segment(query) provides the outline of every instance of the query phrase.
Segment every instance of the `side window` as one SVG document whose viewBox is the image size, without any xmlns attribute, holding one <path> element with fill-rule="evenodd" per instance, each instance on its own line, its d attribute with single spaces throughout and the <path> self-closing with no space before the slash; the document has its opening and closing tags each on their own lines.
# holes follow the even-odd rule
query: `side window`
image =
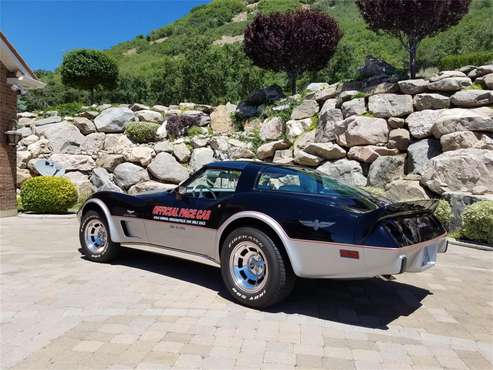
<svg viewBox="0 0 493 370">
<path fill-rule="evenodd" d="M 273 169 L 264 171 L 259 177 L 257 185 L 257 190 L 268 190 L 294 192 L 303 192 L 302 184 L 300 177 L 296 172 L 282 169 Z"/>
<path fill-rule="evenodd" d="M 186 195 L 197 198 L 216 199 L 220 199 L 235 192 L 242 171 L 207 169 L 203 173 L 186 185 Z"/>
</svg>

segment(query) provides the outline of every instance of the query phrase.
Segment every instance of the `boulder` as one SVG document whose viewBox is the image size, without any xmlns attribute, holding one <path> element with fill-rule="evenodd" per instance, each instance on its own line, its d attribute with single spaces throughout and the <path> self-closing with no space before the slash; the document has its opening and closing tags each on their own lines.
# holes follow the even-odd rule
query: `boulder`
<svg viewBox="0 0 493 370">
<path fill-rule="evenodd" d="M 16 175 L 16 184 L 17 188 L 21 188 L 22 184 L 26 181 L 32 177 L 30 171 L 27 169 L 23 169 L 17 168 Z"/>
<path fill-rule="evenodd" d="M 201 111 L 195 110 L 189 110 L 191 111 L 186 111 L 182 113 L 182 116 L 188 117 L 195 122 L 195 124 L 201 127 L 209 125 L 211 122 L 211 117 L 207 114 Z"/>
<path fill-rule="evenodd" d="M 427 137 L 432 135 L 432 129 L 435 124 L 440 116 L 440 115 L 443 110 L 422 110 L 411 114 L 406 118 L 406 122 L 409 130 L 412 136 L 418 139 Z"/>
<path fill-rule="evenodd" d="M 207 147 L 208 148 L 198 148 L 194 149 L 191 156 L 190 165 L 192 172 L 198 171 L 200 169 L 205 165 L 210 163 L 214 161 L 214 153 L 212 149 Z"/>
<path fill-rule="evenodd" d="M 173 155 L 177 158 L 179 162 L 183 163 L 188 162 L 191 156 L 191 152 L 187 145 L 184 143 L 179 143 L 174 145 L 173 146 Z"/>
<path fill-rule="evenodd" d="M 260 130 L 260 136 L 263 141 L 271 140 L 275 140 L 281 137 L 283 133 L 284 129 L 284 123 L 281 117 L 273 117 L 265 120 L 262 124 Z"/>
<path fill-rule="evenodd" d="M 474 195 L 470 193 L 458 192 L 452 191 L 450 192 L 445 192 L 440 195 L 449 202 L 452 210 L 452 217 L 451 221 L 448 226 L 449 231 L 454 231 L 460 229 L 462 226 L 462 216 L 466 207 L 480 201 L 493 201 L 493 194 L 479 195 Z"/>
<path fill-rule="evenodd" d="M 41 126 L 58 123 L 62 122 L 62 118 L 59 116 L 48 116 L 50 117 L 35 120 L 33 123 L 36 127 Z"/>
<path fill-rule="evenodd" d="M 66 122 L 52 124 L 43 126 L 36 129 L 38 136 L 43 136 L 49 140 L 52 150 L 57 153 L 77 154 L 80 150 L 81 145 L 85 139 L 77 127 L 70 123 Z"/>
<path fill-rule="evenodd" d="M 33 135 L 33 130 L 29 127 L 22 127 L 18 129 L 17 128 L 16 133 L 20 135 L 24 138 L 28 136 Z"/>
<path fill-rule="evenodd" d="M 139 164 L 145 167 L 149 165 L 155 155 L 155 151 L 152 148 L 144 146 L 136 146 L 129 151 L 125 153 L 125 159 L 130 162 Z"/>
<path fill-rule="evenodd" d="M 479 144 L 480 142 L 479 134 L 469 131 L 458 131 L 452 133 L 441 136 L 440 141 L 442 148 L 443 152 L 460 149 L 472 148 Z"/>
<path fill-rule="evenodd" d="M 38 141 L 39 139 L 39 137 L 35 135 L 30 135 L 25 137 L 18 143 L 21 145 L 26 147 Z"/>
<path fill-rule="evenodd" d="M 491 73 L 487 75 L 482 77 L 482 82 L 485 87 L 490 90 L 493 90 L 493 73 Z"/>
<path fill-rule="evenodd" d="M 356 160 L 360 162 L 367 163 L 371 163 L 379 157 L 389 155 L 396 155 L 400 152 L 396 149 L 392 149 L 385 147 L 370 145 L 366 146 L 357 146 L 350 148 L 348 154 L 348 158 Z"/>
<path fill-rule="evenodd" d="M 353 115 L 361 115 L 367 111 L 365 102 L 365 98 L 357 98 L 345 102 L 342 104 L 341 109 L 343 113 L 344 118 L 346 118 Z"/>
<path fill-rule="evenodd" d="M 16 159 L 17 163 L 17 167 L 22 169 L 27 168 L 27 165 L 29 161 L 32 157 L 32 153 L 29 151 L 17 151 L 17 157 Z"/>
<path fill-rule="evenodd" d="M 345 159 L 341 159 L 334 162 L 327 162 L 317 168 L 317 170 L 341 182 L 350 186 L 366 186 L 367 180 L 363 174 L 362 168 L 359 162 L 352 160 Z"/>
<path fill-rule="evenodd" d="M 476 107 L 493 104 L 493 91 L 487 90 L 463 90 L 459 91 L 452 95 L 450 99 L 453 105 L 459 107 Z"/>
<path fill-rule="evenodd" d="M 451 92 L 456 91 L 467 88 L 472 85 L 472 80 L 468 77 L 449 77 L 430 82 L 427 87 L 429 91 L 440 91 Z"/>
<path fill-rule="evenodd" d="M 413 101 L 415 110 L 419 111 L 431 109 L 442 109 L 449 108 L 450 104 L 450 99 L 448 96 L 436 93 L 424 93 L 415 95 Z"/>
<path fill-rule="evenodd" d="M 305 152 L 327 160 L 333 160 L 343 158 L 346 156 L 346 151 L 338 145 L 333 143 L 311 143 L 306 146 L 304 150 Z"/>
<path fill-rule="evenodd" d="M 379 118 L 360 116 L 352 116 L 338 123 L 334 126 L 336 138 L 339 145 L 349 147 L 361 145 L 384 144 L 388 142 L 388 137 L 389 131 L 386 120 Z"/>
<path fill-rule="evenodd" d="M 487 65 L 483 65 L 478 67 L 475 71 L 475 77 L 480 77 L 489 74 L 493 73 L 493 64 L 489 64 Z"/>
<path fill-rule="evenodd" d="M 271 86 L 264 88 L 256 90 L 250 94 L 244 102 L 251 106 L 257 107 L 261 105 L 268 104 L 272 103 L 285 97 L 281 87 L 277 85 L 271 85 Z"/>
<path fill-rule="evenodd" d="M 172 189 L 176 188 L 176 184 L 165 184 L 152 180 L 148 180 L 150 181 L 141 182 L 134 185 L 128 190 L 128 194 L 133 195 L 149 192 L 165 192 Z"/>
<path fill-rule="evenodd" d="M 413 112 L 413 98 L 409 95 L 387 94 L 380 94 L 378 95 L 374 95 L 369 97 L 368 109 L 377 117 L 383 118 L 394 117 L 398 117 L 405 116 Z"/>
<path fill-rule="evenodd" d="M 298 164 L 298 165 L 310 167 L 315 167 L 319 165 L 322 161 L 323 160 L 319 157 L 315 155 L 310 154 L 302 150 L 298 150 L 295 154 L 294 159 L 294 163 Z"/>
<path fill-rule="evenodd" d="M 402 129 L 395 129 L 391 130 L 389 134 L 389 138 L 388 147 L 391 148 L 395 148 L 401 151 L 405 151 L 408 147 L 410 143 L 411 139 L 409 130 L 400 128 Z"/>
<path fill-rule="evenodd" d="M 390 128 L 395 129 L 399 128 L 403 128 L 406 126 L 406 122 L 405 119 L 397 117 L 390 117 L 387 121 Z"/>
<path fill-rule="evenodd" d="M 73 122 L 74 126 L 76 126 L 83 135 L 87 135 L 96 132 L 96 127 L 94 123 L 89 119 L 85 117 L 74 117 Z"/>
<path fill-rule="evenodd" d="M 482 131 L 493 132 L 493 110 L 487 107 L 470 109 L 455 108 L 442 111 L 432 128 L 432 132 L 435 137 L 439 138 L 443 135 L 457 131 Z"/>
<path fill-rule="evenodd" d="M 129 122 L 134 121 L 136 117 L 134 112 L 128 108 L 108 108 L 95 118 L 94 122 L 96 127 L 98 131 L 102 132 L 111 133 L 120 133 L 124 131 Z"/>
<path fill-rule="evenodd" d="M 158 112 L 164 115 L 168 113 L 169 109 L 168 107 L 161 105 L 155 105 L 151 107 L 151 110 Z"/>
<path fill-rule="evenodd" d="M 422 176 L 422 183 L 435 193 L 441 194 L 447 191 L 471 192 L 476 186 L 483 186 L 487 188 L 489 192 L 493 193 L 493 151 L 481 149 L 461 149 L 452 151 L 445 152 L 433 158 L 426 167 Z"/>
<path fill-rule="evenodd" d="M 436 74 L 430 78 L 430 82 L 435 82 L 446 78 L 461 77 L 467 77 L 465 73 L 461 71 L 456 70 L 453 70 L 449 71 L 441 71 Z"/>
<path fill-rule="evenodd" d="M 316 100 L 307 100 L 309 99 L 305 100 L 299 105 L 294 108 L 291 115 L 291 119 L 294 120 L 299 120 L 307 118 L 310 118 L 316 114 L 318 114 L 320 109 L 318 104 Z"/>
<path fill-rule="evenodd" d="M 27 148 L 30 153 L 31 153 L 33 158 L 36 158 L 43 155 L 48 155 L 52 153 L 52 148 L 50 144 L 49 140 L 45 139 L 46 138 L 42 138 L 32 144 L 30 144 Z"/>
<path fill-rule="evenodd" d="M 343 91 L 337 96 L 336 107 L 340 107 L 344 102 L 351 100 L 358 96 L 362 95 L 362 92 L 355 90 L 346 90 L 344 91 Z"/>
<path fill-rule="evenodd" d="M 140 110 L 135 113 L 135 114 L 139 121 L 144 122 L 150 122 L 161 123 L 163 120 L 162 114 L 158 112 L 151 110 Z"/>
<path fill-rule="evenodd" d="M 50 160 L 56 163 L 61 166 L 67 171 L 90 171 L 92 170 L 97 166 L 91 156 L 85 155 L 60 154 L 58 153 L 50 155 Z"/>
<path fill-rule="evenodd" d="M 423 139 L 415 142 L 409 145 L 407 149 L 406 168 L 406 173 L 409 173 L 417 175 L 421 175 L 431 159 L 441 154 L 441 146 L 439 141 L 434 139 Z"/>
<path fill-rule="evenodd" d="M 81 146 L 81 151 L 85 153 L 83 154 L 95 155 L 102 151 L 104 147 L 105 137 L 106 135 L 103 133 L 95 132 L 85 136 L 85 137 L 83 142 Z"/>
<path fill-rule="evenodd" d="M 96 161 L 96 165 L 112 172 L 117 166 L 125 161 L 125 157 L 123 155 L 119 154 L 111 154 L 103 152 L 99 156 Z"/>
<path fill-rule="evenodd" d="M 405 94 L 413 95 L 421 93 L 427 90 L 428 81 L 423 79 L 409 79 L 411 80 L 406 80 L 398 81 L 398 85 L 402 93 Z"/>
<path fill-rule="evenodd" d="M 82 117 L 86 118 L 90 120 L 93 120 L 101 113 L 97 111 L 85 111 L 80 113 L 79 112 L 79 117 Z"/>
<path fill-rule="evenodd" d="M 229 142 L 229 147 L 228 152 L 229 158 L 233 159 L 248 159 L 255 158 L 255 154 L 250 148 L 249 144 L 246 143 L 238 140 L 232 139 Z"/>
<path fill-rule="evenodd" d="M 310 127 L 312 123 L 312 119 L 310 118 L 306 118 L 308 119 L 298 120 L 289 120 L 286 124 L 286 134 L 289 140 L 293 141 L 302 134 Z"/>
<path fill-rule="evenodd" d="M 280 164 L 292 164 L 294 160 L 293 154 L 293 150 L 291 149 L 284 149 L 282 150 L 277 150 L 274 155 L 273 162 L 273 163 Z"/>
<path fill-rule="evenodd" d="M 385 197 L 395 202 L 400 202 L 416 200 L 430 199 L 426 192 L 424 188 L 421 186 L 419 181 L 415 181 L 403 180 L 399 179 L 391 182 L 385 186 Z"/>
<path fill-rule="evenodd" d="M 90 195 L 94 193 L 95 190 L 89 178 L 89 176 L 79 171 L 74 171 L 72 172 L 68 172 L 63 175 L 63 177 L 69 179 L 76 187 L 78 192 L 78 196 L 79 200 L 83 200 L 87 199 Z"/>
<path fill-rule="evenodd" d="M 192 136 L 191 143 L 193 148 L 200 148 L 204 147 L 208 145 L 210 140 L 209 137 L 205 136 L 194 136 L 193 138 Z"/>
<path fill-rule="evenodd" d="M 290 144 L 286 141 L 282 140 L 278 140 L 276 141 L 270 142 L 260 145 L 257 150 L 257 157 L 261 160 L 272 158 L 276 152 L 277 151 L 289 148 Z"/>
<path fill-rule="evenodd" d="M 329 104 L 329 99 L 324 105 L 321 111 L 316 133 L 316 138 L 317 142 L 326 142 L 333 141 L 336 139 L 334 131 L 336 124 L 341 123 L 344 119 L 343 115 L 342 110 L 335 108 L 331 108 L 332 104 Z"/>
<path fill-rule="evenodd" d="M 165 152 L 172 153 L 173 151 L 173 145 L 168 141 L 163 141 L 156 143 L 154 146 L 154 150 L 156 153 Z"/>
<path fill-rule="evenodd" d="M 134 144 L 130 141 L 126 135 L 120 134 L 108 134 L 105 138 L 104 146 L 104 150 L 109 153 L 116 154 L 124 154 L 130 150 Z"/>
<path fill-rule="evenodd" d="M 102 104 L 98 106 L 97 105 L 96 110 L 100 112 L 104 110 L 112 107 L 112 105 L 110 104 Z"/>
<path fill-rule="evenodd" d="M 229 148 L 228 136 L 216 136 L 212 138 L 211 139 L 209 143 L 212 149 L 217 151 L 220 152 L 226 152 Z"/>
<path fill-rule="evenodd" d="M 35 120 L 32 118 L 31 118 L 22 117 L 17 119 L 17 126 L 20 127 L 24 127 L 33 125 Z"/>
<path fill-rule="evenodd" d="M 143 110 L 148 110 L 150 109 L 149 106 L 142 104 L 136 103 L 132 105 L 131 104 L 130 109 L 135 112 Z"/>
<path fill-rule="evenodd" d="M 214 134 L 223 134 L 230 133 L 234 131 L 234 127 L 232 118 L 232 114 L 236 111 L 237 106 L 230 103 L 225 104 L 227 105 L 218 105 L 215 109 L 211 114 L 211 127 Z"/>
<path fill-rule="evenodd" d="M 170 153 L 162 152 L 156 155 L 156 156 L 148 167 L 149 172 L 156 178 L 161 181 L 170 183 L 177 184 L 185 180 L 189 177 L 189 173 L 187 169 L 176 161 L 176 160 Z"/>
<path fill-rule="evenodd" d="M 119 165 L 115 168 L 113 173 L 116 184 L 122 188 L 127 189 L 133 185 L 137 183 L 149 180 L 149 175 L 145 169 L 132 163 L 125 162 Z"/>
<path fill-rule="evenodd" d="M 328 83 L 312 83 L 307 86 L 306 90 L 305 99 L 315 100 L 321 102 L 325 101 L 336 96 L 337 92 L 338 84 L 329 85 Z"/>
<path fill-rule="evenodd" d="M 93 184 L 97 191 L 105 191 L 122 192 L 124 191 L 113 182 L 113 177 L 106 169 L 99 167 L 94 169 L 90 178 L 91 183 Z"/>
<path fill-rule="evenodd" d="M 368 185 L 373 186 L 382 187 L 394 180 L 399 179 L 404 177 L 404 167 L 405 163 L 406 155 L 398 155 L 394 156 L 382 156 L 377 158 L 370 166 L 368 174 Z"/>
<path fill-rule="evenodd" d="M 306 132 L 296 139 L 293 145 L 294 155 L 299 150 L 301 150 L 305 148 L 309 143 L 312 143 L 316 141 L 315 138 L 315 132 L 314 130 L 312 131 L 308 131 Z"/>
</svg>

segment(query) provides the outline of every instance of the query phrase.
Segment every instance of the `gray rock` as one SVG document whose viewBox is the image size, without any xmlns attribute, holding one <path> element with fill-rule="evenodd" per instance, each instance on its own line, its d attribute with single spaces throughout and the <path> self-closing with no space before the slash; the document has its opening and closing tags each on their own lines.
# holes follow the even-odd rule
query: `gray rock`
<svg viewBox="0 0 493 370">
<path fill-rule="evenodd" d="M 85 117 L 74 117 L 73 122 L 74 126 L 75 126 L 79 129 L 82 134 L 87 135 L 96 132 L 96 127 L 94 123 L 92 121 Z"/>
<path fill-rule="evenodd" d="M 131 148 L 131 150 L 125 153 L 125 159 L 130 162 L 139 164 L 145 167 L 149 165 L 155 155 L 155 151 L 151 148 L 146 146 L 139 146 Z"/>
<path fill-rule="evenodd" d="M 493 91 L 487 90 L 463 90 L 457 92 L 450 97 L 452 104 L 458 107 L 476 107 L 493 104 Z"/>
<path fill-rule="evenodd" d="M 484 186 L 493 194 L 493 151 L 481 149 L 462 149 L 445 152 L 438 156 L 433 158 L 426 167 L 422 176 L 422 183 L 435 193 L 441 194 L 448 191 L 472 192 L 476 186 Z"/>
<path fill-rule="evenodd" d="M 202 127 L 205 126 L 209 125 L 211 123 L 211 119 L 209 115 L 201 111 L 194 110 L 190 110 L 182 113 L 183 116 L 191 118 L 197 125 Z"/>
<path fill-rule="evenodd" d="M 23 138 L 28 136 L 33 135 L 33 132 L 31 128 L 29 127 L 22 127 L 16 130 L 17 134 L 20 134 Z"/>
<path fill-rule="evenodd" d="M 306 99 L 315 100 L 319 102 L 322 102 L 335 97 L 337 93 L 337 91 L 339 84 L 334 84 L 330 85 L 326 83 L 313 83 L 308 85 L 306 89 L 307 92 L 305 96 Z"/>
<path fill-rule="evenodd" d="M 156 153 L 165 152 L 172 153 L 173 151 L 173 145 L 168 141 L 163 141 L 159 142 L 154 145 L 154 149 Z"/>
<path fill-rule="evenodd" d="M 487 89 L 492 90 L 493 90 L 493 72 L 482 77 L 482 83 Z"/>
<path fill-rule="evenodd" d="M 31 172 L 35 175 L 46 176 L 61 176 L 65 173 L 65 169 L 60 163 L 47 159 L 31 159 L 28 163 L 28 167 Z"/>
<path fill-rule="evenodd" d="M 312 121 L 311 117 L 306 119 L 300 120 L 289 120 L 286 124 L 286 134 L 289 140 L 293 141 L 302 134 L 311 126 Z"/>
<path fill-rule="evenodd" d="M 474 195 L 469 193 L 457 192 L 443 192 L 442 197 L 448 201 L 451 207 L 452 211 L 452 219 L 448 227 L 449 231 L 454 231 L 460 229 L 462 226 L 462 216 L 466 207 L 480 201 L 493 201 L 493 194 L 483 195 Z"/>
<path fill-rule="evenodd" d="M 135 114 L 139 121 L 146 122 L 151 122 L 160 123 L 163 121 L 163 117 L 161 113 L 151 110 L 140 110 L 135 113 Z"/>
<path fill-rule="evenodd" d="M 406 118 L 406 122 L 410 132 L 413 137 L 418 138 L 424 138 L 432 135 L 432 129 L 435 124 L 440 116 L 440 115 L 443 110 L 422 110 L 411 114 Z"/>
<path fill-rule="evenodd" d="M 97 191 L 105 191 L 122 192 L 124 191 L 113 182 L 113 175 L 109 174 L 107 170 L 100 167 L 94 169 L 90 178 L 91 183 L 93 184 Z"/>
<path fill-rule="evenodd" d="M 281 117 L 273 117 L 265 120 L 262 124 L 260 130 L 260 136 L 263 141 L 271 140 L 275 140 L 281 137 L 283 133 L 284 129 L 284 123 Z"/>
<path fill-rule="evenodd" d="M 365 103 L 365 98 L 357 98 L 352 100 L 344 102 L 341 107 L 344 117 L 345 118 L 346 118 L 353 115 L 361 115 L 367 111 Z"/>
<path fill-rule="evenodd" d="M 315 138 L 315 130 L 306 132 L 296 139 L 293 145 L 294 154 L 296 155 L 297 150 L 303 150 L 308 144 L 316 141 Z"/>
<path fill-rule="evenodd" d="M 459 131 L 441 136 L 440 141 L 442 148 L 443 152 L 460 149 L 473 148 L 480 144 L 481 140 L 480 139 L 481 135 L 470 131 Z"/>
<path fill-rule="evenodd" d="M 329 105 L 329 99 L 324 105 L 321 112 L 316 133 L 316 138 L 317 142 L 327 142 L 332 141 L 336 139 L 335 132 L 335 126 L 340 123 L 344 120 L 343 114 L 341 110 L 336 108 L 330 108 Z"/>
<path fill-rule="evenodd" d="M 339 145 L 349 147 L 362 145 L 383 144 L 387 143 L 389 131 L 386 120 L 379 118 L 360 116 L 352 116 L 335 125 L 335 132 L 337 141 Z"/>
<path fill-rule="evenodd" d="M 133 195 L 144 193 L 157 192 L 165 192 L 172 189 L 176 188 L 176 184 L 164 184 L 156 181 L 150 180 L 133 185 L 128 191 L 128 194 Z"/>
<path fill-rule="evenodd" d="M 385 186 L 385 197 L 395 202 L 400 202 L 416 200 L 430 199 L 426 192 L 421 186 L 419 181 L 400 180 L 400 179 L 391 182 Z"/>
<path fill-rule="evenodd" d="M 444 91 L 449 92 L 456 91 L 467 88 L 472 85 L 472 80 L 468 77 L 449 77 L 438 80 L 429 83 L 427 87 L 429 91 Z"/>
<path fill-rule="evenodd" d="M 193 172 L 197 171 L 200 169 L 205 165 L 210 163 L 214 161 L 214 153 L 212 149 L 207 147 L 208 148 L 197 148 L 193 150 L 190 162 L 190 166 Z"/>
<path fill-rule="evenodd" d="M 485 75 L 493 73 L 493 64 L 489 64 L 487 65 L 483 65 L 479 67 L 475 70 L 476 72 L 476 77 L 480 77 Z"/>
<path fill-rule="evenodd" d="M 119 154 L 110 154 L 102 152 L 96 161 L 96 165 L 110 171 L 113 171 L 117 166 L 125 161 L 125 159 L 123 155 Z"/>
<path fill-rule="evenodd" d="M 61 154 L 57 153 L 50 156 L 50 160 L 58 164 L 63 167 L 67 171 L 91 171 L 97 166 L 91 156 L 85 155 Z"/>
<path fill-rule="evenodd" d="M 92 133 L 88 135 L 87 135 L 84 140 L 80 148 L 81 150 L 84 154 L 95 155 L 102 151 L 104 147 L 105 135 L 104 133 Z"/>
<path fill-rule="evenodd" d="M 337 99 L 336 106 L 339 107 L 345 102 L 351 100 L 357 96 L 363 94 L 359 91 L 355 90 L 345 90 L 338 94 Z"/>
<path fill-rule="evenodd" d="M 385 94 L 381 94 L 377 95 L 369 96 L 369 102 L 368 107 L 370 112 L 371 112 L 377 117 L 383 118 L 394 117 L 398 117 L 405 116 L 413 112 L 413 98 L 409 95 Z"/>
<path fill-rule="evenodd" d="M 170 153 L 162 152 L 156 155 L 156 156 L 148 167 L 148 171 L 156 178 L 161 181 L 170 183 L 177 184 L 185 180 L 189 177 L 189 173 L 187 169 L 176 161 L 176 160 Z"/>
<path fill-rule="evenodd" d="M 133 143 L 129 140 L 127 136 L 122 134 L 109 134 L 105 136 L 104 149 L 106 152 L 114 154 L 124 154 L 129 151 L 133 147 Z"/>
<path fill-rule="evenodd" d="M 346 156 L 346 151 L 338 145 L 333 143 L 312 143 L 308 145 L 304 150 L 305 152 L 327 160 L 333 160 L 343 158 Z"/>
<path fill-rule="evenodd" d="M 149 180 L 149 175 L 145 169 L 132 163 L 125 162 L 119 165 L 115 168 L 113 173 L 116 184 L 122 188 L 127 189 L 133 185 L 137 183 Z"/>
<path fill-rule="evenodd" d="M 46 138 L 42 138 L 32 144 L 30 144 L 27 148 L 29 152 L 31 152 L 33 158 L 50 154 L 52 153 L 52 148 L 50 144 L 49 140 L 45 139 Z"/>
<path fill-rule="evenodd" d="M 444 95 L 436 93 L 424 93 L 422 94 L 415 95 L 413 101 L 415 110 L 419 111 L 423 110 L 434 109 L 442 109 L 449 108 L 450 104 L 450 98 Z"/>
<path fill-rule="evenodd" d="M 37 132 L 38 136 L 43 136 L 49 140 L 52 150 L 57 153 L 77 154 L 80 150 L 80 147 L 85 139 L 83 135 L 80 133 L 79 129 L 72 124 L 67 122 L 58 123 L 42 126 L 37 128 Z"/>
<path fill-rule="evenodd" d="M 21 188 L 22 184 L 26 181 L 32 177 L 30 172 L 29 169 L 23 169 L 17 168 L 16 175 L 16 184 L 17 188 Z"/>
<path fill-rule="evenodd" d="M 227 152 L 229 148 L 228 136 L 218 136 L 211 138 L 211 139 L 209 143 L 212 149 L 219 152 Z"/>
<path fill-rule="evenodd" d="M 404 155 L 399 155 L 395 156 L 382 156 L 376 159 L 370 166 L 368 176 L 368 185 L 373 186 L 382 187 L 394 180 L 399 179 L 404 177 L 404 168 L 406 156 Z"/>
<path fill-rule="evenodd" d="M 430 78 L 430 82 L 434 82 L 448 78 L 459 77 L 467 77 L 465 73 L 457 70 L 452 70 L 450 71 L 441 71 L 435 75 Z"/>
<path fill-rule="evenodd" d="M 403 128 L 406 126 L 406 122 L 405 119 L 397 117 L 390 117 L 387 121 L 390 128 L 395 129 L 399 128 Z"/>
<path fill-rule="evenodd" d="M 371 163 L 381 156 L 394 155 L 399 154 L 399 150 L 380 146 L 369 145 L 367 146 L 359 146 L 351 147 L 348 153 L 348 158 L 356 160 L 360 162 L 367 163 Z"/>
<path fill-rule="evenodd" d="M 406 173 L 409 173 L 417 175 L 421 175 L 426 167 L 429 163 L 431 159 L 441 154 L 441 146 L 439 141 L 434 139 L 423 139 L 410 144 L 407 150 L 406 169 Z"/>
<path fill-rule="evenodd" d="M 46 118 L 40 119 L 38 119 L 33 122 L 35 126 L 41 126 L 58 123 L 62 121 L 62 118 L 58 116 L 51 116 Z"/>
<path fill-rule="evenodd" d="M 411 80 L 406 80 L 398 81 L 398 85 L 400 89 L 400 91 L 404 94 L 408 94 L 413 95 L 421 93 L 427 90 L 428 81 L 427 81 L 423 79 L 409 79 Z"/>
<path fill-rule="evenodd" d="M 130 107 L 131 110 L 135 112 L 143 110 L 148 110 L 150 109 L 149 106 L 142 104 L 136 103 L 131 106 Z"/>
<path fill-rule="evenodd" d="M 389 136 L 388 148 L 395 148 L 401 151 L 405 151 L 408 147 L 410 144 L 411 140 L 410 133 L 408 130 L 404 129 L 395 129 L 390 131 Z"/>
<path fill-rule="evenodd" d="M 102 132 L 111 133 L 119 133 L 124 131 L 128 124 L 136 119 L 135 113 L 131 110 L 127 108 L 108 108 L 95 118 L 94 122 L 96 127 L 98 131 Z"/>
<path fill-rule="evenodd" d="M 21 145 L 26 147 L 38 141 L 39 139 L 39 137 L 35 135 L 30 135 L 25 137 L 18 143 Z"/>
<path fill-rule="evenodd" d="M 312 117 L 313 116 L 319 112 L 319 106 L 316 100 L 304 100 L 301 104 L 294 108 L 290 118 L 293 120 L 299 120 Z"/>
<path fill-rule="evenodd" d="M 194 149 L 195 148 L 199 148 L 207 146 L 209 143 L 209 137 L 203 136 L 195 136 L 191 138 L 191 143 Z"/>
<path fill-rule="evenodd" d="M 443 135 L 457 131 L 482 131 L 493 132 L 493 110 L 487 107 L 470 109 L 455 108 L 442 111 L 432 129 L 433 134 L 436 138 L 440 138 Z"/>
<path fill-rule="evenodd" d="M 341 159 L 334 162 L 327 162 L 317 168 L 317 170 L 341 182 L 350 186 L 366 186 L 367 180 L 363 174 L 362 168 L 359 162 L 352 160 L 345 159 Z"/>
<path fill-rule="evenodd" d="M 63 175 L 63 177 L 69 179 L 76 187 L 78 192 L 78 196 L 79 200 L 83 200 L 87 199 L 90 195 L 94 193 L 95 190 L 89 178 L 89 176 L 79 171 L 74 171 L 72 172 L 68 172 Z"/>
<path fill-rule="evenodd" d="M 315 167 L 319 165 L 322 161 L 323 160 L 319 157 L 315 155 L 310 154 L 302 150 L 298 150 L 295 154 L 294 159 L 294 163 L 295 163 L 302 166 Z"/>
<path fill-rule="evenodd" d="M 239 159 L 250 159 L 255 158 L 255 154 L 250 148 L 248 144 L 237 140 L 230 140 L 230 145 L 228 151 L 229 158 L 234 159 L 232 160 Z"/>
<path fill-rule="evenodd" d="M 32 153 L 29 151 L 17 151 L 16 162 L 17 160 L 17 167 L 21 169 L 27 168 L 27 165 L 29 161 L 32 157 Z"/>
<path fill-rule="evenodd" d="M 112 105 L 110 104 L 102 104 L 98 106 L 97 105 L 96 110 L 100 112 L 104 110 L 112 107 Z"/>
<path fill-rule="evenodd" d="M 230 133 L 234 131 L 234 127 L 232 118 L 232 114 L 237 110 L 237 106 L 230 103 L 225 104 L 227 105 L 221 105 L 217 106 L 211 114 L 211 125 L 212 131 L 216 134 L 223 134 Z"/>
<path fill-rule="evenodd" d="M 181 143 L 173 145 L 173 152 L 174 156 L 178 159 L 179 162 L 183 163 L 187 162 L 190 158 L 191 156 L 191 152 L 187 145 L 184 143 Z"/>
<path fill-rule="evenodd" d="M 277 151 L 289 148 L 290 144 L 286 141 L 282 140 L 278 140 L 276 141 L 270 142 L 260 145 L 257 150 L 257 157 L 262 160 L 270 158 L 272 158 Z"/>
<path fill-rule="evenodd" d="M 294 160 L 293 154 L 293 150 L 291 149 L 284 149 L 282 150 L 277 150 L 274 155 L 273 162 L 273 163 L 282 164 L 292 164 Z"/>
</svg>

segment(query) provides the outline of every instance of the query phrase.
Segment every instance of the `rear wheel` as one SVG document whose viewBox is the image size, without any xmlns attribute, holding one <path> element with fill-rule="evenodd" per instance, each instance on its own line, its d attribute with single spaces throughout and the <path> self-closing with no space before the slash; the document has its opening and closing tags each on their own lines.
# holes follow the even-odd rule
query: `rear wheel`
<svg viewBox="0 0 493 370">
<path fill-rule="evenodd" d="M 111 241 L 106 220 L 97 212 L 91 210 L 84 214 L 82 218 L 79 233 L 80 242 L 82 249 L 82 253 L 89 259 L 96 262 L 108 262 L 115 258 L 119 251 L 119 245 Z"/>
<path fill-rule="evenodd" d="M 244 305 L 257 308 L 264 308 L 275 304 L 286 298 L 293 289 L 295 277 L 287 258 L 283 257 L 281 250 L 268 235 L 258 229 L 245 227 L 235 230 L 226 238 L 221 251 L 221 273 L 228 291 L 236 301 Z"/>
</svg>

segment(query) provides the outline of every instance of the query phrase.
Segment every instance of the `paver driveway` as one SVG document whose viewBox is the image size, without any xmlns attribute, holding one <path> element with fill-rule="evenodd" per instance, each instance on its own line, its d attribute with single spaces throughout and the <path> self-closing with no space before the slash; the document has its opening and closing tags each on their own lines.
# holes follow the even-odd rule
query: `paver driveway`
<svg viewBox="0 0 493 370">
<path fill-rule="evenodd" d="M 98 264 L 83 260 L 78 251 L 77 220 L 16 218 L 0 219 L 1 255 L 1 368 L 36 369 L 52 368 L 65 369 L 93 368 L 131 369 L 190 368 L 303 368 L 358 369 L 362 368 L 421 369 L 443 368 L 460 369 L 492 369 L 493 362 L 493 253 L 451 246 L 448 253 L 440 256 L 439 266 L 423 273 L 402 275 L 392 282 L 376 279 L 356 281 L 300 281 L 289 300 L 265 313 L 234 304 L 225 297 L 219 272 L 214 268 L 144 252 L 128 251 L 114 264 Z"/>
</svg>

